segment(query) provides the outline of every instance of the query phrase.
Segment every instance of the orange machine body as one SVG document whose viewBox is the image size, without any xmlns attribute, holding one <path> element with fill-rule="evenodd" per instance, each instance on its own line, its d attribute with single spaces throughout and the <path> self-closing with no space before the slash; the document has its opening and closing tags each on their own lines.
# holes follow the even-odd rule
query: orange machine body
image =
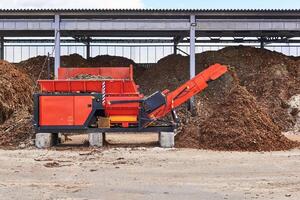
<svg viewBox="0 0 300 200">
<path fill-rule="evenodd" d="M 216 64 L 209 67 L 175 90 L 171 92 L 166 90 L 162 92 L 158 92 L 145 98 L 139 91 L 139 86 L 134 83 L 133 76 L 133 67 L 110 67 L 88 68 L 59 68 L 58 79 L 54 80 L 38 80 L 42 93 L 36 94 L 35 101 L 35 119 L 36 127 L 90 127 L 92 122 L 100 118 L 105 118 L 109 120 L 109 127 L 124 127 L 122 128 L 147 126 L 158 119 L 163 117 L 195 95 L 207 87 L 209 81 L 217 79 L 227 71 L 227 67 L 219 64 Z M 73 80 L 74 77 L 81 74 L 98 75 L 109 78 L 98 80 Z"/>
<path fill-rule="evenodd" d="M 193 78 L 182 85 L 175 90 L 171 92 L 167 90 L 163 92 L 166 97 L 166 105 L 162 106 L 150 114 L 150 118 L 160 118 L 165 116 L 166 114 L 171 112 L 171 110 L 181 105 L 198 93 L 208 87 L 208 82 L 211 81 L 215 80 L 228 71 L 227 67 L 223 65 L 218 64 L 214 64 L 198 74 Z"/>
<path fill-rule="evenodd" d="M 58 73 L 58 79 L 54 80 L 38 80 L 42 93 L 59 93 L 59 95 L 51 96 L 39 96 L 39 124 L 43 126 L 68 126 L 72 125 L 77 126 L 84 125 L 89 116 L 92 111 L 92 99 L 95 97 L 89 94 L 94 93 L 101 93 L 102 95 L 101 99 L 96 103 L 101 105 L 105 110 L 104 117 L 109 117 L 112 124 L 119 124 L 126 128 L 131 124 L 136 124 L 139 112 L 139 103 L 129 103 L 121 105 L 111 105 L 106 102 L 114 100 L 139 100 L 144 97 L 138 91 L 139 86 L 134 83 L 133 76 L 133 66 L 128 67 L 108 67 L 86 68 L 59 68 Z M 80 74 L 99 75 L 99 76 L 108 77 L 107 79 L 95 80 L 74 80 L 73 78 Z M 84 95 L 76 96 L 79 94 L 86 94 Z"/>
</svg>

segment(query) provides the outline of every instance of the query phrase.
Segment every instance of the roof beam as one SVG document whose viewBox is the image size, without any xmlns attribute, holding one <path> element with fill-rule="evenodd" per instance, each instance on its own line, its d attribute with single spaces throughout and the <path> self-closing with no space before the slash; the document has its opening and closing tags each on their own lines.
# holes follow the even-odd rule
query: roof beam
<svg viewBox="0 0 300 200">
<path fill-rule="evenodd" d="M 175 35 L 179 37 L 188 37 L 189 29 L 189 18 L 178 18 L 174 19 L 166 18 L 144 18 L 138 15 L 134 18 L 109 18 L 105 19 L 93 18 L 92 19 L 86 18 L 82 19 L 79 15 L 67 18 L 61 18 L 60 26 L 62 37 L 73 37 L 77 36 L 94 37 L 172 37 Z M 300 16 L 296 19 L 287 19 L 283 18 L 271 19 L 266 19 L 259 16 L 256 18 L 221 18 L 196 18 L 196 37 L 260 37 L 290 37 L 299 36 L 300 32 Z M 8 18 L 0 18 L 0 35 L 8 37 L 47 37 L 51 36 L 54 29 L 54 22 L 53 17 L 48 19 L 37 16 L 33 18 L 27 18 L 23 17 L 7 19 Z"/>
<path fill-rule="evenodd" d="M 108 20 L 98 19 L 91 20 L 87 19 L 83 20 L 77 19 L 61 19 L 61 31 L 97 31 L 101 32 L 106 31 L 189 31 L 189 24 L 188 20 L 180 19 L 110 19 Z M 254 20 L 242 19 L 197 19 L 197 25 L 196 30 L 207 31 L 280 31 L 298 31 L 300 27 L 300 20 L 274 20 L 258 19 Z M 4 19 L 0 19 L 0 30 L 5 31 L 33 31 L 54 30 L 54 24 L 53 19 Z"/>
</svg>

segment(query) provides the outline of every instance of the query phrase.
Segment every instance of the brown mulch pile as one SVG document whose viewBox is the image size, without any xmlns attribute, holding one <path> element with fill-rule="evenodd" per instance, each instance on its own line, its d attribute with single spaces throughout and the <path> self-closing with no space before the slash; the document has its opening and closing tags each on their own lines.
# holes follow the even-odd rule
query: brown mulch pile
<svg viewBox="0 0 300 200">
<path fill-rule="evenodd" d="M 81 67 L 128 67 L 132 64 L 134 68 L 135 77 L 137 73 L 141 73 L 142 69 L 138 69 L 134 61 L 130 59 L 122 57 L 105 55 L 97 56 L 93 58 L 85 59 L 81 55 L 77 54 L 72 54 L 68 56 L 61 56 L 61 67 L 74 67 L 72 68 Z M 30 75 L 31 79 L 35 81 L 38 79 L 47 79 L 48 76 L 47 65 L 48 64 L 46 56 L 38 56 L 21 62 L 16 64 L 18 68 Z M 54 58 L 50 56 L 50 77 L 53 78 L 54 72 L 53 70 L 54 66 Z"/>
<path fill-rule="evenodd" d="M 13 112 L 18 109 L 26 107 L 30 110 L 32 107 L 32 96 L 31 98 L 32 90 L 32 82 L 27 75 L 18 70 L 15 66 L 5 61 L 1 60 L 0 63 L 0 124 L 1 124 L 10 117 Z"/>
<path fill-rule="evenodd" d="M 198 73 L 210 65 L 216 63 L 220 63 L 230 66 L 231 72 L 226 74 L 219 79 L 210 83 L 207 89 L 195 97 L 196 101 L 196 116 L 192 117 L 186 112 L 184 107 L 178 108 L 178 114 L 182 120 L 179 132 L 176 138 L 177 147 L 203 148 L 217 150 L 243 150 L 247 151 L 282 150 L 294 147 L 294 143 L 286 141 L 290 141 L 279 132 L 292 128 L 295 122 L 295 118 L 288 112 L 287 100 L 292 96 L 300 93 L 300 63 L 282 54 L 265 50 L 248 47 L 238 46 L 240 47 L 230 47 L 217 51 L 211 51 L 202 53 L 196 55 L 196 72 Z M 162 90 L 166 88 L 172 89 L 176 88 L 187 80 L 189 76 L 189 57 L 180 55 L 170 55 L 160 60 L 155 67 L 149 69 L 141 76 L 136 80 L 146 94 L 150 94 L 157 90 Z M 250 108 L 239 107 L 240 112 L 246 112 L 254 114 L 250 121 L 243 115 L 236 116 L 236 118 L 230 118 L 232 114 L 236 111 L 236 105 L 239 99 L 245 101 L 245 106 L 249 103 L 256 105 Z M 269 126 L 270 129 L 263 131 L 262 124 Z M 228 119 L 232 119 L 231 123 L 223 124 Z M 238 130 L 235 132 L 229 132 L 230 128 Z M 262 120 L 269 120 L 268 122 L 262 123 Z M 224 108 L 224 102 L 228 102 Z M 235 145 L 236 141 L 241 142 Z M 218 125 L 217 130 L 214 125 Z M 256 134 L 252 134 L 254 129 Z M 228 134 L 228 138 L 223 136 Z M 215 139 L 217 143 L 212 143 Z M 254 140 L 257 144 L 253 145 Z M 242 129 L 238 127 L 243 125 Z"/>
<path fill-rule="evenodd" d="M 231 90 L 229 94 L 221 104 L 217 107 L 215 112 L 203 122 L 200 125 L 196 118 L 191 122 L 183 126 L 182 135 L 178 135 L 176 143 L 177 147 L 185 147 L 190 146 L 203 149 L 223 150 L 242 151 L 265 151 L 286 150 L 297 146 L 298 144 L 289 140 L 281 134 L 280 128 L 276 125 L 265 111 L 261 107 L 253 96 L 242 86 L 236 85 Z"/>
<path fill-rule="evenodd" d="M 87 60 L 80 55 L 78 54 L 72 54 L 68 56 L 61 56 L 61 67 L 88 67 L 88 63 Z"/>
<path fill-rule="evenodd" d="M 88 59 L 88 62 L 90 66 L 99 67 L 127 67 L 130 65 L 136 65 L 134 61 L 130 59 L 123 57 L 115 56 L 105 55 L 101 55 L 93 58 Z"/>
<path fill-rule="evenodd" d="M 130 59 L 124 57 L 105 55 L 101 55 L 87 59 L 84 58 L 80 55 L 76 54 L 72 54 L 68 56 L 62 56 L 61 59 L 61 66 L 64 67 L 123 67 L 127 67 L 130 65 L 136 65 L 134 61 Z"/>
<path fill-rule="evenodd" d="M 197 57 L 198 65 L 207 66 L 216 62 L 228 65 L 234 68 L 240 80 L 241 85 L 245 86 L 248 91 L 257 98 L 257 100 L 267 111 L 277 125 L 283 130 L 287 130 L 293 126 L 294 122 L 294 118 L 288 114 L 286 105 L 289 98 L 296 94 L 300 94 L 300 62 L 291 59 L 283 54 L 266 50 L 249 47 L 238 46 L 240 47 L 230 47 L 214 52 L 206 52 L 202 54 L 198 54 Z"/>
<path fill-rule="evenodd" d="M 0 146 L 17 146 L 21 144 L 22 143 L 27 146 L 30 145 L 30 141 L 34 136 L 34 132 L 32 122 L 32 115 L 28 110 L 20 109 L 16 111 L 15 111 L 11 117 L 2 124 L 0 126 Z"/>
<path fill-rule="evenodd" d="M 21 70 L 26 73 L 31 77 L 33 81 L 36 81 L 39 77 L 40 76 L 40 79 L 47 79 L 48 75 L 48 66 L 47 57 L 45 56 L 36 56 L 38 57 L 29 58 L 29 59 L 16 64 L 17 67 Z M 54 59 L 51 57 L 49 58 L 50 62 L 50 77 L 53 78 L 53 74 Z"/>
<path fill-rule="evenodd" d="M 33 83 L 31 79 L 24 73 L 19 70 L 13 65 L 5 61 L 0 60 L 0 65 L 0 145 L 6 145 L 15 144 L 25 140 L 30 137 L 32 123 L 31 122 L 32 100 L 32 95 Z"/>
</svg>

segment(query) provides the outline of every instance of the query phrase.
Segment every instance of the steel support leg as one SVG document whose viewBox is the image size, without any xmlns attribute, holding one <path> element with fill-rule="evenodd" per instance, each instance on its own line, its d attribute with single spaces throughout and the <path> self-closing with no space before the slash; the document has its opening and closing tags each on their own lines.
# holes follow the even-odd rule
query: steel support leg
<svg viewBox="0 0 300 200">
<path fill-rule="evenodd" d="M 174 132 L 160 132 L 159 135 L 159 141 L 160 147 L 165 148 L 171 148 L 175 146 L 175 136 Z"/>
<path fill-rule="evenodd" d="M 47 148 L 52 147 L 52 146 L 57 144 L 58 142 L 58 133 L 36 133 L 35 142 L 35 146 L 38 148 Z"/>
<path fill-rule="evenodd" d="M 89 142 L 90 146 L 95 147 L 102 147 L 104 143 L 105 137 L 105 133 L 89 133 L 88 138 L 89 138 Z"/>
<path fill-rule="evenodd" d="M 60 17 L 59 15 L 55 15 L 55 23 L 54 21 L 55 25 L 55 60 L 54 71 L 55 79 L 59 78 L 58 77 L 58 69 L 60 66 L 61 47 L 60 44 Z"/>
<path fill-rule="evenodd" d="M 190 78 L 191 80 L 194 76 L 195 78 L 195 64 L 196 66 L 195 59 L 195 40 L 196 20 L 195 15 L 191 15 L 190 18 Z M 189 102 L 189 108 L 193 113 L 194 107 L 194 98 L 192 97 Z"/>
</svg>

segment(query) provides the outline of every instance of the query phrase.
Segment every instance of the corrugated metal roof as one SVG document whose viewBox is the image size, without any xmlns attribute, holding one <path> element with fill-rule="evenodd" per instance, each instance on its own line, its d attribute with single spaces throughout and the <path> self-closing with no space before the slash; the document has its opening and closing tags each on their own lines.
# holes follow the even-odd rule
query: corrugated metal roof
<svg viewBox="0 0 300 200">
<path fill-rule="evenodd" d="M 146 12 L 299 12 L 300 10 L 300 9 L 62 9 L 56 8 L 58 9 L 0 9 L 0 12 L 29 12 L 27 11 L 34 12 L 85 12 L 89 12 L 89 11 L 93 12 L 97 11 L 98 12 Z"/>
<path fill-rule="evenodd" d="M 188 18 L 192 13 L 198 17 L 209 18 L 263 18 L 261 19 L 270 18 L 279 18 L 300 19 L 300 9 L 0 9 L 0 16 L 3 18 L 11 18 L 18 17 L 27 18 L 42 17 L 49 18 L 56 14 L 59 14 L 63 17 L 100 17 L 113 17 L 115 16 L 120 18 L 129 16 L 132 18 Z"/>
</svg>

